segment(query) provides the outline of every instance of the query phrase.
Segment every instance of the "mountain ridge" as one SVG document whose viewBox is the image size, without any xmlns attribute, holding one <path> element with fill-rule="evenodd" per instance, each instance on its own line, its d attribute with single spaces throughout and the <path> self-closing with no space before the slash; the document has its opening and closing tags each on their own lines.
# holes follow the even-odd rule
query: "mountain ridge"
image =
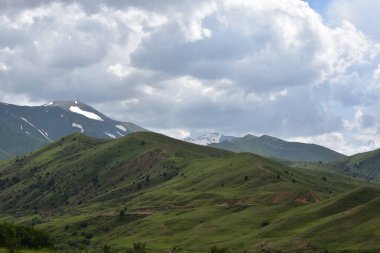
<svg viewBox="0 0 380 253">
<path fill-rule="evenodd" d="M 214 139 L 207 137 L 210 135 L 204 135 L 200 137 L 200 141 L 196 138 L 187 138 L 184 140 L 198 144 L 206 145 L 236 152 L 249 152 L 258 154 L 262 156 L 275 158 L 283 160 L 315 162 L 324 161 L 329 161 L 342 159 L 346 156 L 335 151 L 320 145 L 314 144 L 295 142 L 290 142 L 268 135 L 257 136 L 249 134 L 242 137 L 233 137 L 224 140 L 222 139 L 223 135 L 219 134 L 214 134 L 210 136 L 216 136 L 220 137 Z"/>
</svg>

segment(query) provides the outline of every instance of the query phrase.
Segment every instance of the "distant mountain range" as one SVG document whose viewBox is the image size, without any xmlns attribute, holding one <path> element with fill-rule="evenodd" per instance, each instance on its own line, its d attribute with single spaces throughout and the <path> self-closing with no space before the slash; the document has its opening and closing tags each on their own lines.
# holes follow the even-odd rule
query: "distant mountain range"
<svg viewBox="0 0 380 253">
<path fill-rule="evenodd" d="M 129 134 L 135 132 L 148 130 L 129 122 L 122 122 L 113 120 L 95 109 L 79 101 L 55 101 L 39 106 L 19 106 L 0 102 L 0 159 L 5 159 L 26 153 L 32 151 L 41 146 L 63 137 L 72 133 L 79 132 L 91 137 L 105 139 L 115 139 Z M 205 145 L 236 152 L 249 152 L 258 154 L 262 156 L 292 161 L 300 161 L 313 162 L 339 160 L 346 157 L 343 155 L 320 145 L 290 142 L 266 135 L 261 136 L 247 135 L 243 137 L 226 136 L 218 133 L 212 133 L 194 138 L 188 137 L 183 140 L 200 145 Z"/>
<path fill-rule="evenodd" d="M 205 135 L 195 138 L 186 138 L 185 141 L 191 142 L 197 144 L 206 145 L 236 152 L 251 152 L 263 156 L 292 161 L 306 161 L 310 162 L 329 161 L 345 158 L 345 155 L 339 153 L 325 147 L 319 145 L 294 142 L 289 142 L 273 137 L 266 135 L 260 136 L 248 135 L 241 137 L 224 136 L 217 133 L 213 133 L 211 134 Z"/>
<path fill-rule="evenodd" d="M 0 159 L 2 159 L 29 152 L 43 145 L 72 133 L 77 132 L 83 133 L 89 136 L 97 138 L 111 139 L 124 136 L 130 133 L 147 130 L 132 123 L 116 121 L 111 119 L 90 106 L 78 101 L 54 101 L 41 106 L 19 106 L 0 102 Z"/>
</svg>

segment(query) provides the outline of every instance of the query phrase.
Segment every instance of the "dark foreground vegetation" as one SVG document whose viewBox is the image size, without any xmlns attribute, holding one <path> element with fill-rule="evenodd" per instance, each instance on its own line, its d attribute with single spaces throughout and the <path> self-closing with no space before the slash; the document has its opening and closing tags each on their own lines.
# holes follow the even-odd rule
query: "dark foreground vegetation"
<svg viewBox="0 0 380 253">
<path fill-rule="evenodd" d="M 18 249 L 22 248 L 33 249 L 38 249 L 48 247 L 53 247 L 53 242 L 48 233 L 42 230 L 36 229 L 32 227 L 20 225 L 16 225 L 12 223 L 5 223 L 0 223 L 0 247 L 6 248 L 10 253 L 14 253 Z"/>
</svg>

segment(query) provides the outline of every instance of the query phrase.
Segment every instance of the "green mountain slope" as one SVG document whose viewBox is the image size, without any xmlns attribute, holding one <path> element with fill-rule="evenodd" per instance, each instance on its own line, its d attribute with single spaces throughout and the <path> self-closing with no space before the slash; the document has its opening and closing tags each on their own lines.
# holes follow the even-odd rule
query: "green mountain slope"
<svg viewBox="0 0 380 253">
<path fill-rule="evenodd" d="M 294 167 L 298 167 L 302 168 L 323 170 L 330 171 L 354 177 L 362 178 L 368 180 L 380 181 L 380 149 L 372 151 L 358 154 L 334 161 L 328 162 L 319 163 L 289 162 L 288 164 Z"/>
<path fill-rule="evenodd" d="M 251 135 L 247 135 L 241 138 L 236 138 L 229 141 L 224 141 L 219 143 L 211 144 L 210 146 L 237 152 L 251 152 L 262 156 L 293 161 L 306 161 L 310 162 L 329 161 L 343 158 L 346 156 L 329 149 L 328 148 L 313 144 L 309 144 L 294 142 L 289 142 L 273 137 L 265 135 L 258 137 Z"/>
<path fill-rule="evenodd" d="M 378 250 L 380 217 L 378 213 L 380 195 L 379 186 L 325 172 L 291 168 L 266 158 L 249 153 L 235 154 L 231 152 L 187 143 L 153 133 L 141 132 L 131 134 L 121 139 L 109 141 L 94 139 L 78 134 L 66 137 L 19 159 L 0 162 L 0 219 L 13 219 L 17 216 L 17 221 L 46 229 L 57 239 L 58 244 L 65 244 L 75 247 L 84 246 L 88 247 L 109 244 L 114 248 L 128 248 L 135 241 L 145 241 L 152 252 L 168 252 L 176 247 L 178 252 L 208 252 L 211 246 L 229 247 L 233 252 L 256 252 L 266 249 L 276 249 L 285 252 L 318 252 L 348 250 Z"/>
<path fill-rule="evenodd" d="M 362 153 L 357 154 L 346 158 L 336 162 L 329 164 L 328 169 L 346 174 L 351 176 L 360 177 L 370 180 L 374 180 L 379 181 L 380 179 L 380 149 L 378 149 L 373 151 Z"/>
</svg>

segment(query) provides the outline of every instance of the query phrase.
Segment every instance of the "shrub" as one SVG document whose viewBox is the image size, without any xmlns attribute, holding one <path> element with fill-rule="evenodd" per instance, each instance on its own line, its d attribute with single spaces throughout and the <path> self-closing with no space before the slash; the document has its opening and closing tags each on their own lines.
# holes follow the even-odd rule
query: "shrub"
<svg viewBox="0 0 380 253">
<path fill-rule="evenodd" d="M 103 249 L 103 253 L 110 253 L 111 251 L 111 247 L 108 245 L 104 245 Z"/>
<path fill-rule="evenodd" d="M 269 225 L 271 223 L 269 221 L 265 220 L 261 222 L 261 227 L 264 227 Z"/>
<path fill-rule="evenodd" d="M 214 246 L 210 249 L 210 253 L 229 253 L 229 250 L 226 248 L 219 248 L 216 246 Z"/>
<path fill-rule="evenodd" d="M 133 244 L 133 248 L 135 253 L 145 253 L 146 251 L 146 243 L 140 242 L 134 242 Z"/>
</svg>

